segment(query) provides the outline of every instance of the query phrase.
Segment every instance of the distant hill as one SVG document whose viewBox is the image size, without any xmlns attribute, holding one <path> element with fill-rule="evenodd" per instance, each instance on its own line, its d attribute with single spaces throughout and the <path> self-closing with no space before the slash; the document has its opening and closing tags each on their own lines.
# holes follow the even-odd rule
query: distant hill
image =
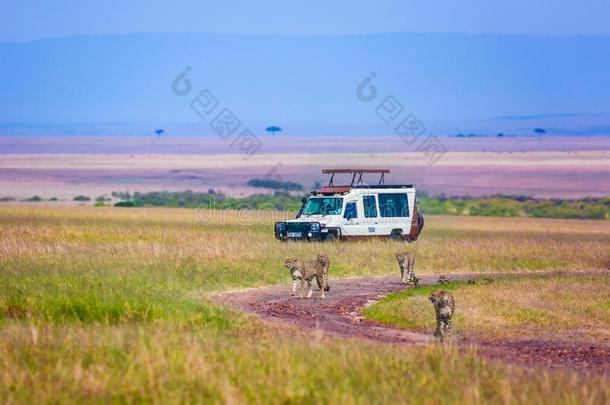
<svg viewBox="0 0 610 405">
<path fill-rule="evenodd" d="M 247 129 L 265 135 L 264 128 L 276 123 L 285 130 L 277 136 L 304 135 L 358 135 L 391 133 L 393 128 L 376 115 L 375 108 L 384 97 L 392 95 L 401 103 L 405 114 L 412 113 L 430 130 L 451 135 L 461 131 L 498 132 L 530 131 L 530 124 L 546 127 L 549 135 L 560 132 L 568 134 L 601 134 L 610 132 L 610 117 L 591 113 L 610 113 L 610 36 L 563 37 L 518 35 L 420 34 L 397 33 L 360 35 L 257 35 L 201 34 L 153 34 L 98 36 L 77 36 L 20 43 L 0 43 L 0 134 L 142 134 L 163 127 L 167 133 L 213 135 L 208 123 L 194 113 L 189 104 L 199 91 L 208 89 L 218 101 L 220 108 L 230 109 Z M 356 96 L 356 88 L 372 71 L 377 75 L 373 81 L 379 96 L 373 103 L 362 102 Z M 172 81 L 188 65 L 193 89 L 191 95 L 180 97 L 171 92 Z"/>
</svg>

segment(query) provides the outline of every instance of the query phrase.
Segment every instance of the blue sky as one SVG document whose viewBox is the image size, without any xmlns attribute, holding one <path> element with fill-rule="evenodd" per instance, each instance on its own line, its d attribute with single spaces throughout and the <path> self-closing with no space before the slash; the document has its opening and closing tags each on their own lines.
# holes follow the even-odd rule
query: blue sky
<svg viewBox="0 0 610 405">
<path fill-rule="evenodd" d="M 529 131 L 536 124 L 566 132 L 601 133 L 610 125 L 610 2 L 527 1 L 377 1 L 323 2 L 233 1 L 225 2 L 175 1 L 171 3 L 144 1 L 87 1 L 39 2 L 27 1 L 4 3 L 0 39 L 0 133 L 14 133 L 16 127 L 80 124 L 78 131 L 104 133 L 108 123 L 136 123 L 141 128 L 188 124 L 197 132 L 210 133 L 209 127 L 198 121 L 187 101 L 175 97 L 170 90 L 171 80 L 188 65 L 192 68 L 191 78 L 197 90 L 209 89 L 252 130 L 275 124 L 284 127 L 286 134 L 376 134 L 392 132 L 375 113 L 375 106 L 359 102 L 354 91 L 365 76 L 375 71 L 380 97 L 392 95 L 431 129 L 447 133 L 475 131 Z M 545 116 L 537 122 L 523 122 L 513 116 Z M 493 118 L 502 116 L 514 117 L 499 125 Z"/>
<path fill-rule="evenodd" d="M 115 34 L 177 32 L 298 34 L 376 33 L 399 32 L 506 33 L 557 35 L 610 35 L 610 2 L 603 0 L 574 1 L 570 0 L 443 0 L 391 1 L 387 0 L 367 1 L 358 0 L 344 1 L 247 1 L 206 1 L 186 0 L 162 1 L 140 0 L 125 1 L 117 0 L 78 0 L 44 1 L 21 0 L 3 2 L 0 29 L 0 41 L 20 41 L 78 34 Z"/>
</svg>

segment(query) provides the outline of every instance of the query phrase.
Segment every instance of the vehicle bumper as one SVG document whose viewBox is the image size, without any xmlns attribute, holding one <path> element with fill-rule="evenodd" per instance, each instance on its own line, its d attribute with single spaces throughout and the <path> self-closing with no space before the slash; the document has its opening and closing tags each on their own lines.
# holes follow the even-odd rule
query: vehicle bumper
<svg viewBox="0 0 610 405">
<path fill-rule="evenodd" d="M 318 222 L 309 222 L 294 224 L 295 223 L 277 222 L 275 225 L 275 237 L 279 240 L 291 240 L 314 241 L 323 240 L 327 232 L 323 232 Z M 312 230 L 312 224 L 317 224 L 317 230 Z"/>
</svg>

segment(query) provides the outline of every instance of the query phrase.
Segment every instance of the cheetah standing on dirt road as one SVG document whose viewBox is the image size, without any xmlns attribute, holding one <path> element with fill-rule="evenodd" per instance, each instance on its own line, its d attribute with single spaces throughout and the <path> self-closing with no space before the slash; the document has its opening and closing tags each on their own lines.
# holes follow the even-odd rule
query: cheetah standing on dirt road
<svg viewBox="0 0 610 405">
<path fill-rule="evenodd" d="M 436 315 L 437 327 L 434 336 L 439 338 L 440 342 L 443 342 L 445 337 L 451 333 L 451 320 L 455 307 L 454 299 L 451 293 L 444 291 L 436 291 L 430 294 L 429 299 L 433 304 L 435 309 Z"/>
<path fill-rule="evenodd" d="M 329 291 L 328 280 L 329 259 L 326 254 L 318 254 L 316 260 L 312 262 L 304 262 L 299 259 L 289 258 L 285 260 L 285 265 L 290 271 L 292 279 L 292 295 L 296 295 L 296 288 L 297 280 L 301 279 L 301 292 L 300 297 L 303 298 L 305 283 L 307 283 L 308 289 L 307 298 L 311 298 L 313 291 L 312 282 L 315 277 L 320 291 L 320 298 L 325 299 L 325 291 Z"/>
<path fill-rule="evenodd" d="M 415 258 L 413 254 L 406 252 L 399 252 L 395 254 L 395 256 L 399 265 L 401 273 L 401 283 L 409 285 L 417 285 L 417 279 L 415 275 L 414 266 L 415 262 Z"/>
</svg>

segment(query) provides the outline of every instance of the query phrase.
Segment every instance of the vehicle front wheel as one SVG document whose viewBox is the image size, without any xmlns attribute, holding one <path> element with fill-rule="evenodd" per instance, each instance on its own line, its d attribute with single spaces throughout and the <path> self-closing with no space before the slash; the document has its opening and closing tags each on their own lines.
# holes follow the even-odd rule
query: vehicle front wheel
<svg viewBox="0 0 610 405">
<path fill-rule="evenodd" d="M 324 242 L 335 242 L 337 239 L 336 235 L 332 232 L 328 232 L 325 237 L 324 240 Z"/>
</svg>

